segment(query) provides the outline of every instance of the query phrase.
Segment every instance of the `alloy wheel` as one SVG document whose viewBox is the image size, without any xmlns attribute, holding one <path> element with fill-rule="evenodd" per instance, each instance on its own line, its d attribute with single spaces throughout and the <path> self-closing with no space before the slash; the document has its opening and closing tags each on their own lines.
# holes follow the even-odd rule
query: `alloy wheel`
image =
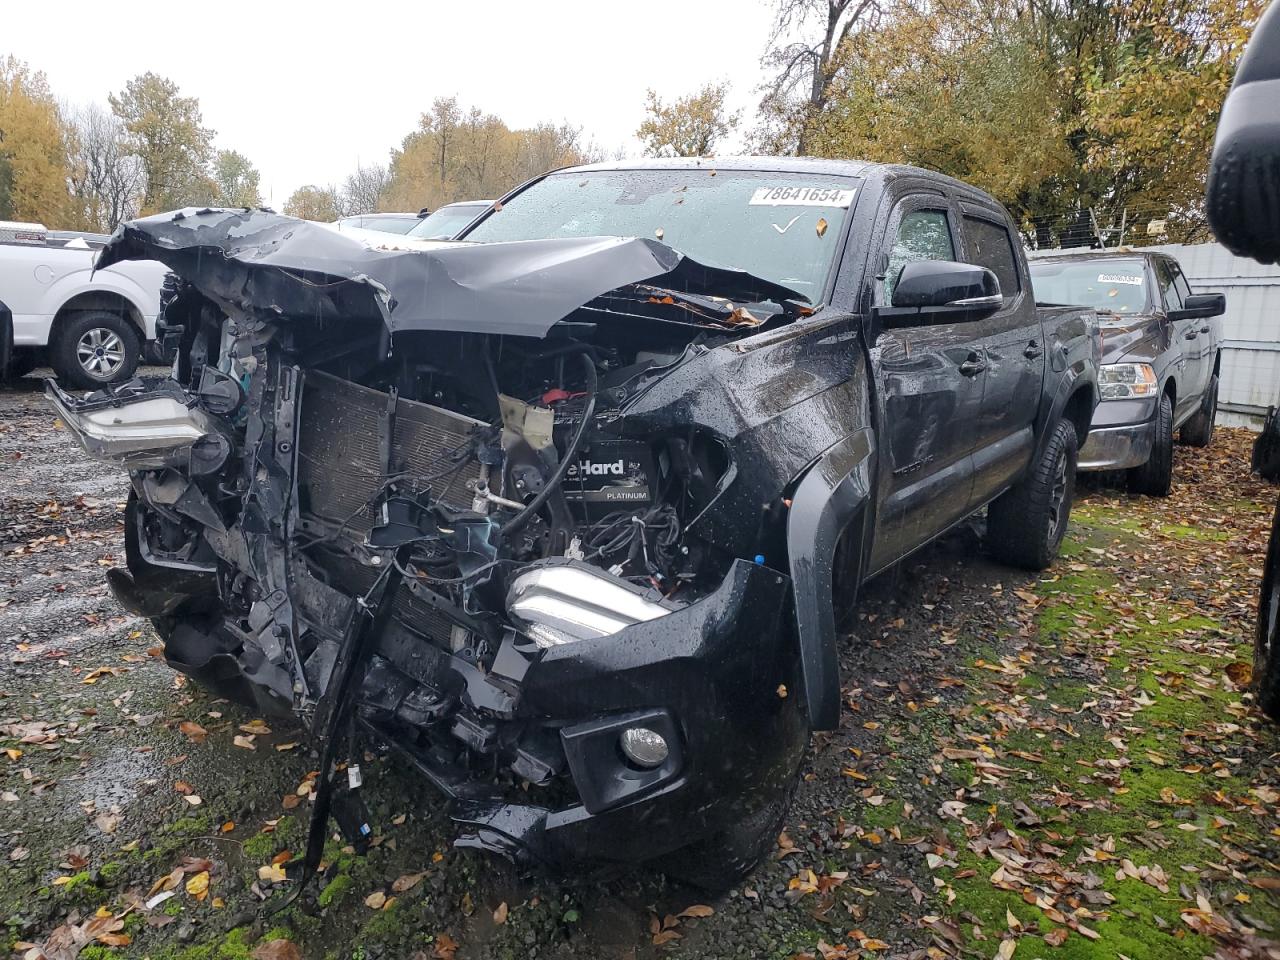
<svg viewBox="0 0 1280 960">
<path fill-rule="evenodd" d="M 125 348 L 121 337 L 113 330 L 101 326 L 86 330 L 77 343 L 76 348 L 77 359 L 85 373 L 96 380 L 109 381 L 121 370 L 125 363 Z"/>
<path fill-rule="evenodd" d="M 1055 463 L 1053 484 L 1051 488 L 1049 500 L 1049 537 L 1051 543 L 1055 542 L 1064 520 L 1068 482 L 1067 477 L 1068 458 L 1065 451 L 1060 451 Z"/>
</svg>

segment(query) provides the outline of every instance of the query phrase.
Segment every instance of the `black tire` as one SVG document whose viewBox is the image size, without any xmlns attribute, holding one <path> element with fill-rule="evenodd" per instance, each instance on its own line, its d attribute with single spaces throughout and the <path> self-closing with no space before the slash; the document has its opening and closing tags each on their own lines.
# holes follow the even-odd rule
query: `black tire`
<svg viewBox="0 0 1280 960">
<path fill-rule="evenodd" d="M 11 382 L 21 378 L 32 372 L 39 364 L 41 358 L 39 349 L 27 348 L 16 348 L 11 356 L 6 370 L 2 372 L 5 380 Z"/>
<path fill-rule="evenodd" d="M 1127 476 L 1129 491 L 1159 497 L 1167 497 L 1171 491 L 1173 456 L 1173 402 L 1167 393 L 1161 396 L 1157 409 L 1154 426 L 1155 435 L 1150 456 L 1145 464 L 1129 469 Z"/>
<path fill-rule="evenodd" d="M 1278 502 L 1272 526 L 1269 549 L 1264 570 L 1255 643 L 1254 674 L 1254 688 L 1260 710 L 1273 720 L 1280 722 L 1280 502 Z"/>
<path fill-rule="evenodd" d="M 783 793 L 728 828 L 661 858 L 658 867 L 670 878 L 715 894 L 723 893 L 747 877 L 775 847 L 800 778 L 798 769 Z"/>
<path fill-rule="evenodd" d="M 1036 571 L 1046 569 L 1055 558 L 1066 531 L 1075 487 L 1078 441 L 1073 423 L 1060 419 L 1052 428 L 1039 458 L 1019 483 L 992 502 L 988 509 L 987 536 L 989 548 L 999 561 L 1016 567 Z"/>
<path fill-rule="evenodd" d="M 63 324 L 50 348 L 49 360 L 60 382 L 77 388 L 93 390 L 132 378 L 140 360 L 141 346 L 138 331 L 126 317 L 105 311 L 84 311 L 75 313 Z"/>
<path fill-rule="evenodd" d="M 1180 440 L 1182 444 L 1193 447 L 1202 448 L 1210 446 L 1212 439 L 1217 408 L 1219 385 L 1219 377 L 1215 374 L 1211 379 L 1208 392 L 1201 409 L 1180 428 Z"/>
</svg>

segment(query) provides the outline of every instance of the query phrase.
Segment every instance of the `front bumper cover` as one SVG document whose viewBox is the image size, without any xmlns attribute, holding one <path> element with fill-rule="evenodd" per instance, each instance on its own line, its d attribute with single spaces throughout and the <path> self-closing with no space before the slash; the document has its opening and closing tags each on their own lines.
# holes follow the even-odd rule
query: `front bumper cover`
<svg viewBox="0 0 1280 960">
<path fill-rule="evenodd" d="M 1154 440 L 1154 422 L 1091 429 L 1085 445 L 1079 453 L 1078 469 L 1082 471 L 1101 471 L 1125 469 L 1142 465 L 1149 459 Z"/>
<path fill-rule="evenodd" d="M 1123 400 L 1108 400 L 1098 404 L 1087 440 L 1078 455 L 1078 469 L 1082 471 L 1101 471 L 1125 469 L 1142 465 L 1149 459 L 1154 441 L 1154 417 L 1157 404 L 1152 397 Z"/>
</svg>

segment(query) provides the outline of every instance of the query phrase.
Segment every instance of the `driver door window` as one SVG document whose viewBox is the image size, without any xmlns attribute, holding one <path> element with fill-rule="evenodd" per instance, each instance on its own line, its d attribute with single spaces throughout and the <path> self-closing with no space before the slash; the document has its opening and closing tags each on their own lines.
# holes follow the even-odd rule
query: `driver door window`
<svg viewBox="0 0 1280 960">
<path fill-rule="evenodd" d="M 1183 309 L 1183 298 L 1175 282 L 1174 273 L 1164 261 L 1157 259 L 1156 264 L 1157 276 L 1166 312 Z"/>
<path fill-rule="evenodd" d="M 885 303 L 892 303 L 893 290 L 903 266 L 910 262 L 921 260 L 955 260 L 955 247 L 946 211 L 921 209 L 908 212 L 902 216 L 894 242 L 888 253 L 888 262 L 884 282 Z"/>
</svg>

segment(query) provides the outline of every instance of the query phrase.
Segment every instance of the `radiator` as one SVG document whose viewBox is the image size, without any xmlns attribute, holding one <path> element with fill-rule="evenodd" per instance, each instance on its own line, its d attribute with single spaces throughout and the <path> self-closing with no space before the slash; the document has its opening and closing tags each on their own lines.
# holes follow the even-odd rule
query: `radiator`
<svg viewBox="0 0 1280 960">
<path fill-rule="evenodd" d="M 369 504 L 387 477 L 381 449 L 382 423 L 389 399 L 387 394 L 322 373 L 310 372 L 306 377 L 302 394 L 298 457 L 299 504 L 303 513 L 334 523 L 345 524 L 345 533 L 362 540 L 375 521 L 374 509 Z M 472 498 L 466 483 L 478 477 L 480 465 L 472 459 L 460 467 L 450 454 L 465 445 L 475 427 L 484 426 L 483 422 L 431 405 L 399 398 L 396 404 L 391 463 L 406 472 L 406 485 L 422 490 L 429 486 L 434 497 L 450 507 L 468 508 Z M 425 478 L 448 473 L 430 482 Z"/>
</svg>

